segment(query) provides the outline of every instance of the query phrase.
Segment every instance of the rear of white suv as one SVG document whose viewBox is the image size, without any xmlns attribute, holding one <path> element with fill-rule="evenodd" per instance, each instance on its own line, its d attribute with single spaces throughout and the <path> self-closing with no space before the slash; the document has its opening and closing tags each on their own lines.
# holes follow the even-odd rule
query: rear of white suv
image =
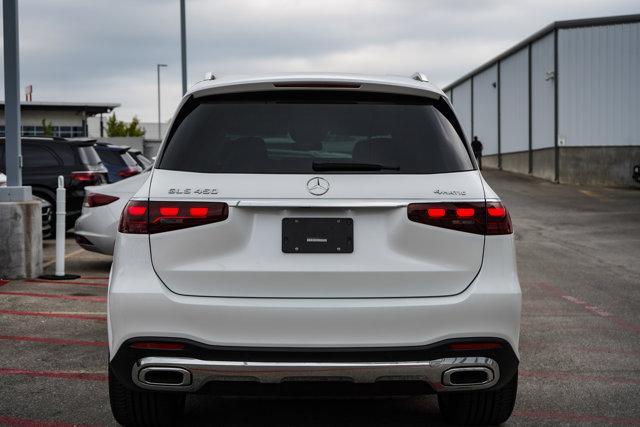
<svg viewBox="0 0 640 427">
<path fill-rule="evenodd" d="M 508 419 L 516 399 L 520 300 L 511 223 L 506 209 L 479 174 L 449 101 L 438 89 L 421 79 L 343 75 L 287 75 L 258 78 L 216 80 L 200 83 L 185 96 L 160 151 L 151 177 L 126 206 L 119 227 L 109 289 L 110 392 L 113 415 L 122 424 L 153 425 L 173 422 L 181 414 L 185 393 L 209 393 L 217 395 L 404 395 L 437 393 L 442 414 L 453 423 L 496 424 Z"/>
</svg>

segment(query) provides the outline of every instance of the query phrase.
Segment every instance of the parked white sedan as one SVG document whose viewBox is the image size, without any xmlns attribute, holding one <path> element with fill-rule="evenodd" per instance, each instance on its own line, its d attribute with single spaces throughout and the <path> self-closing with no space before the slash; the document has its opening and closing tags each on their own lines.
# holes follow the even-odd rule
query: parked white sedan
<svg viewBox="0 0 640 427">
<path fill-rule="evenodd" d="M 148 171 L 112 184 L 97 186 L 89 186 L 85 188 L 86 194 L 82 210 L 82 214 L 75 223 L 75 238 L 77 243 L 86 250 L 112 255 L 115 241 L 118 223 L 122 210 L 131 197 L 142 185 L 150 175 Z"/>
</svg>

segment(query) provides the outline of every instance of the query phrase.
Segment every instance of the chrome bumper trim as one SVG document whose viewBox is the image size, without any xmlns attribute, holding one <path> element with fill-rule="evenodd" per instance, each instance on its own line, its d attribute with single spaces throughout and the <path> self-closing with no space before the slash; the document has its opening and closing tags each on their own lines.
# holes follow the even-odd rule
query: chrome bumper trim
<svg viewBox="0 0 640 427">
<path fill-rule="evenodd" d="M 132 379 L 135 384 L 143 389 L 156 390 L 195 392 L 211 381 L 247 381 L 263 383 L 279 383 L 289 381 L 324 381 L 337 380 L 358 383 L 373 383 L 377 381 L 385 381 L 420 380 L 428 382 L 435 391 L 475 390 L 488 388 L 496 384 L 500 376 L 498 364 L 492 359 L 484 357 L 472 357 L 446 358 L 427 361 L 373 362 L 345 362 L 341 363 L 319 362 L 255 362 L 233 361 L 215 361 L 175 357 L 145 357 L 136 362 L 132 369 Z M 451 385 L 448 381 L 452 369 L 462 369 L 477 368 L 487 373 L 488 380 L 480 384 L 462 385 Z M 164 367 L 168 371 L 184 370 L 186 373 L 181 383 L 168 385 L 149 382 L 145 381 L 146 372 L 162 370 Z"/>
</svg>

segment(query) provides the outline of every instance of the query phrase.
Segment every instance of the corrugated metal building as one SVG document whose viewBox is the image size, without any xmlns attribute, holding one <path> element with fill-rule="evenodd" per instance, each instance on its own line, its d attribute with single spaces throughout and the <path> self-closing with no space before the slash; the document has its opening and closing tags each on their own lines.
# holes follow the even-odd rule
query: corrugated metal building
<svg viewBox="0 0 640 427">
<path fill-rule="evenodd" d="M 619 16 L 555 22 L 444 88 L 453 103 L 468 138 L 478 137 L 483 144 L 483 165 L 521 173 L 527 173 L 557 182 L 625 186 L 636 185 L 632 178 L 633 165 L 640 164 L 640 15 Z"/>
</svg>

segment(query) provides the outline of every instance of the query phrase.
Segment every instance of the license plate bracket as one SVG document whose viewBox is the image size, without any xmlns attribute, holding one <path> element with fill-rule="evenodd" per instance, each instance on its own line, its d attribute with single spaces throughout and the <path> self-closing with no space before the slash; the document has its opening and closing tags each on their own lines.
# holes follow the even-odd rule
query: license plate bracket
<svg viewBox="0 0 640 427">
<path fill-rule="evenodd" d="M 287 253 L 352 253 L 354 237 L 353 234 L 353 218 L 307 218 L 282 218 L 282 252 Z"/>
</svg>

